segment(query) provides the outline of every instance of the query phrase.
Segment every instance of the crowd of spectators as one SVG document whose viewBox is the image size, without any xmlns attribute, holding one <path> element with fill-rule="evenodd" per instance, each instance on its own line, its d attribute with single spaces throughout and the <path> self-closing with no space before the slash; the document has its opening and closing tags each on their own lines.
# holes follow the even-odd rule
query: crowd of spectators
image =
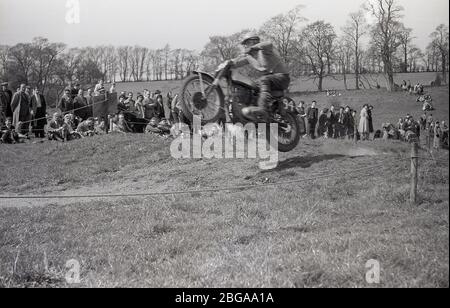
<svg viewBox="0 0 450 308">
<path fill-rule="evenodd" d="M 372 113 L 374 106 L 364 105 L 358 117 L 358 112 L 349 106 L 342 106 L 337 108 L 333 105 L 328 108 L 324 108 L 320 110 L 317 107 L 317 102 L 313 100 L 309 107 L 305 108 L 305 102 L 301 101 L 297 104 L 296 108 L 300 122 L 300 129 L 304 137 L 308 137 L 312 139 L 321 138 L 348 139 L 369 140 L 370 136 L 374 131 Z"/>
<path fill-rule="evenodd" d="M 0 83 L 0 124 L 1 130 L 0 143 L 17 143 L 29 138 L 31 133 L 37 138 L 48 138 L 48 140 L 67 141 L 109 133 L 151 133 L 166 136 L 170 135 L 172 124 L 185 122 L 178 97 L 169 91 L 165 97 L 159 89 L 154 92 L 144 89 L 142 93 L 123 92 L 117 94 L 115 82 L 106 91 L 104 83 L 100 80 L 96 86 L 85 91 L 79 83 L 68 85 L 57 105 L 57 110 L 48 121 L 47 105 L 44 97 L 38 89 L 22 84 L 14 94 L 8 88 L 8 83 Z M 301 101 L 295 106 L 300 123 L 301 134 L 312 139 L 321 138 L 369 140 L 378 138 L 408 141 L 418 140 L 425 131 L 428 145 L 437 148 L 448 145 L 448 127 L 446 123 L 433 120 L 432 116 L 427 114 L 428 108 L 417 122 L 410 114 L 403 118 L 396 124 L 384 123 L 381 130 L 375 131 L 373 123 L 373 106 L 365 104 L 359 112 L 348 106 L 336 106 L 332 105 L 328 108 L 319 109 L 315 100 L 308 107 Z M 117 112 L 102 118 L 94 118 L 92 113 L 95 96 L 104 96 L 108 93 L 116 93 L 118 97 Z M 420 83 L 413 87 L 404 81 L 401 88 L 421 96 L 417 100 L 431 105 L 432 98 L 425 94 Z M 327 96 L 338 96 L 337 92 L 327 91 Z"/>
</svg>

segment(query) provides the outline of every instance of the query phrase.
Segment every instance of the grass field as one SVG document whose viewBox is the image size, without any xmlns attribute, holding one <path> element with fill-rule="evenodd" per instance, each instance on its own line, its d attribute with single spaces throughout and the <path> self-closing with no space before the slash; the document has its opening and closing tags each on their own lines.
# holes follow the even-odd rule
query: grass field
<svg viewBox="0 0 450 308">
<path fill-rule="evenodd" d="M 281 155 L 278 167 L 270 171 L 260 171 L 256 160 L 173 160 L 169 152 L 170 141 L 147 135 L 107 135 L 62 144 L 52 143 L 0 146 L 0 194 L 46 194 L 79 195 L 83 194 L 181 190 L 280 182 L 337 173 L 337 175 L 290 185 L 226 192 L 159 197 L 114 199 L 0 200 L 0 287 L 135 287 L 373 287 L 365 282 L 366 262 L 373 258 L 381 263 L 381 282 L 378 287 L 449 287 L 449 174 L 448 163 L 425 160 L 420 162 L 419 185 L 419 205 L 409 205 L 409 163 L 410 146 L 400 142 L 367 142 L 356 144 L 344 141 L 303 139 L 297 150 Z M 401 93 L 390 94 L 380 90 L 346 92 L 339 98 L 329 98 L 320 93 L 302 96 L 303 100 L 317 99 L 322 107 L 331 103 L 360 107 L 366 103 L 374 105 L 375 126 L 387 121 L 396 121 L 407 113 L 419 115 L 421 106 L 415 103 L 415 98 Z M 448 121 L 448 88 L 430 89 L 435 102 L 435 118 Z M 69 285 L 64 281 L 66 261 L 76 259 L 81 263 L 81 284 Z M 439 160 L 449 160 L 448 151 L 440 151 L 434 155 Z M 374 167 L 361 173 L 357 170 L 370 166 Z"/>
</svg>

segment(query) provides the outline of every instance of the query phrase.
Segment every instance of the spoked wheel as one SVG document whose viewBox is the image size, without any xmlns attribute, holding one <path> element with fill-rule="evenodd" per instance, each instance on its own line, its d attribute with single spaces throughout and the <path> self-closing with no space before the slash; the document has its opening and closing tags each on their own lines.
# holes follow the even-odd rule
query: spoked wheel
<svg viewBox="0 0 450 308">
<path fill-rule="evenodd" d="M 199 76 L 195 75 L 187 79 L 184 84 L 181 95 L 182 99 L 182 103 L 181 105 L 184 116 L 192 123 L 194 115 L 202 118 L 202 124 L 217 122 L 224 118 L 224 96 L 220 86 L 214 87 L 213 85 L 213 81 L 209 76 L 203 75 L 202 78 L 202 84 Z M 203 90 L 205 93 L 210 92 L 206 98 L 203 96 Z"/>
<path fill-rule="evenodd" d="M 276 114 L 273 122 L 278 124 L 278 136 L 273 136 L 269 126 L 267 128 L 268 132 L 266 135 L 270 143 L 272 138 L 277 138 L 278 144 L 278 152 L 287 152 L 291 151 L 296 148 L 299 143 L 300 137 L 300 126 L 297 118 L 294 114 L 290 112 L 286 112 L 283 116 Z"/>
</svg>

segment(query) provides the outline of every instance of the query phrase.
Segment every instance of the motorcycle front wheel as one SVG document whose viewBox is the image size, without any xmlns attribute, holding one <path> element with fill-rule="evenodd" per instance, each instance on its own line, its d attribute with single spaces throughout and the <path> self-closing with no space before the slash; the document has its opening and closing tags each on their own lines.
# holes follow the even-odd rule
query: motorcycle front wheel
<svg viewBox="0 0 450 308">
<path fill-rule="evenodd" d="M 199 75 L 193 75 L 187 79 L 184 83 L 181 94 L 182 103 L 181 108 L 184 116 L 192 123 L 194 116 L 200 117 L 202 125 L 209 123 L 215 123 L 219 122 L 225 118 L 224 107 L 224 95 L 220 86 L 215 87 L 213 84 L 214 80 L 208 75 L 202 75 L 201 80 Z M 207 98 L 203 97 L 203 91 L 206 93 L 211 90 Z"/>
</svg>

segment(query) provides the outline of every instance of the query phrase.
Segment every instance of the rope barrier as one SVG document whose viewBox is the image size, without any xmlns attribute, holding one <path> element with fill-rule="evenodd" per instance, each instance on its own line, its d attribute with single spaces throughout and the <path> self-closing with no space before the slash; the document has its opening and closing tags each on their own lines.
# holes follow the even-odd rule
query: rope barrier
<svg viewBox="0 0 450 308">
<path fill-rule="evenodd" d="M 350 174 L 354 175 L 359 172 L 368 171 L 373 169 L 380 170 L 388 165 L 384 163 L 357 169 L 353 169 L 350 171 L 339 172 L 294 180 L 274 183 L 266 183 L 218 188 L 210 188 L 194 190 L 163 192 L 153 192 L 131 193 L 107 194 L 76 195 L 46 195 L 4 196 L 0 195 L 0 200 L 11 199 L 78 199 L 109 198 L 140 197 L 163 196 L 178 195 L 211 193 L 231 191 L 237 190 L 252 189 L 263 187 L 275 187 L 285 185 L 289 185 L 307 181 L 307 182 L 338 176 L 344 176 Z M 403 161 L 410 160 L 410 158 L 400 159 L 398 161 Z"/>
</svg>

